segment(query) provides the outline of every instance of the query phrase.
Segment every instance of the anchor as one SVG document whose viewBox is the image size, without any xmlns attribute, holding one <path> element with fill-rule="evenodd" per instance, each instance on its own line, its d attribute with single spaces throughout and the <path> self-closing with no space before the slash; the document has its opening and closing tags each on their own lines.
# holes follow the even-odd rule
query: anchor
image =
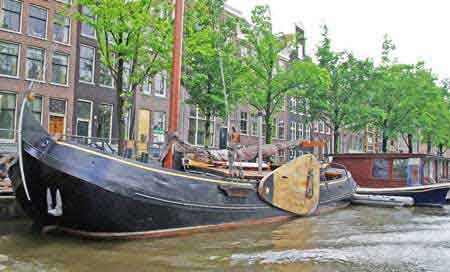
<svg viewBox="0 0 450 272">
<path fill-rule="evenodd" d="M 63 215 L 62 200 L 62 198 L 59 189 L 56 190 L 56 195 L 55 199 L 56 203 L 54 203 L 52 195 L 50 188 L 47 188 L 47 200 L 48 214 L 58 217 Z"/>
</svg>

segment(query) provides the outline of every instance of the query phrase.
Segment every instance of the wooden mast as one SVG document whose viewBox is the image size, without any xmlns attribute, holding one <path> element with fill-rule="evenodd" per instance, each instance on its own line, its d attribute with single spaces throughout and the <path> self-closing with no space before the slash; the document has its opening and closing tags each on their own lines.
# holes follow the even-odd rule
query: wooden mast
<svg viewBox="0 0 450 272">
<path fill-rule="evenodd" d="M 168 132 L 173 135 L 177 132 L 178 110 L 179 100 L 181 85 L 181 71 L 182 49 L 183 25 L 184 0 L 176 0 L 175 9 L 174 31 L 173 34 L 174 41 L 172 53 L 172 60 L 171 83 L 170 99 L 169 110 L 169 123 Z M 169 146 L 168 152 L 164 159 L 163 164 L 165 168 L 173 168 L 173 150 L 172 146 Z"/>
</svg>

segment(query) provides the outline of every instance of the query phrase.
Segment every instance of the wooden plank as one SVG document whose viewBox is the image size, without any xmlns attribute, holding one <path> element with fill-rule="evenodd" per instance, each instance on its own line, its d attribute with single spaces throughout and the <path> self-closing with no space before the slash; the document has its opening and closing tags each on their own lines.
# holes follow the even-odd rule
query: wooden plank
<svg viewBox="0 0 450 272">
<path fill-rule="evenodd" d="M 294 160 L 280 167 L 264 178 L 260 183 L 258 189 L 258 193 L 262 199 L 276 207 L 299 215 L 309 215 L 314 213 L 319 203 L 320 185 L 320 164 L 313 155 L 305 155 Z"/>
</svg>

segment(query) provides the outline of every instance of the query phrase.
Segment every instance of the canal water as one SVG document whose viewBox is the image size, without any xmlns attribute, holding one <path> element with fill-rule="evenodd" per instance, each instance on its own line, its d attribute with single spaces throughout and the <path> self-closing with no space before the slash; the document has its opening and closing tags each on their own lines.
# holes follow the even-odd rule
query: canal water
<svg viewBox="0 0 450 272">
<path fill-rule="evenodd" d="M 21 220 L 0 222 L 0 271 L 209 271 L 310 271 L 314 272 L 357 271 L 403 271 L 450 271 L 450 207 L 439 208 L 379 208 L 354 206 L 327 215 L 300 219 L 281 224 L 268 225 L 221 232 L 202 233 L 186 237 L 125 242 L 100 242 L 88 241 L 62 235 L 42 235 L 31 230 L 29 221 Z"/>
</svg>

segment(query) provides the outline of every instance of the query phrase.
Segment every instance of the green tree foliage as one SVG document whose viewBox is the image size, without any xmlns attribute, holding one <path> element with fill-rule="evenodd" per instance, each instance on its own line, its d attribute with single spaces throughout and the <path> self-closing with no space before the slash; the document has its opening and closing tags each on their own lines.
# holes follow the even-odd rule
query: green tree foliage
<svg viewBox="0 0 450 272">
<path fill-rule="evenodd" d="M 126 113 L 131 109 L 132 114 L 128 117 L 131 121 L 130 127 L 133 128 L 135 98 L 138 87 L 158 73 L 170 69 L 170 58 L 172 46 L 172 8 L 169 1 L 159 0 L 138 0 L 134 1 L 120 0 L 78 0 L 77 3 L 89 10 L 90 14 L 80 13 L 75 14 L 75 18 L 95 30 L 97 43 L 102 62 L 114 79 L 117 93 L 117 107 L 115 111 L 119 125 L 119 139 L 125 139 L 126 134 L 125 123 Z"/>
<path fill-rule="evenodd" d="M 225 13 L 223 0 L 198 0 L 189 2 L 185 13 L 184 36 L 184 71 L 182 80 L 184 85 L 189 93 L 189 97 L 186 102 L 197 107 L 202 115 L 206 117 L 205 126 L 205 146 L 210 145 L 211 119 L 219 115 L 224 121 L 227 117 L 225 98 L 232 108 L 242 97 L 239 78 L 246 71 L 238 57 L 238 51 L 237 42 L 235 38 L 238 19 Z M 220 57 L 222 58 L 227 97 L 224 96 L 224 84 L 221 77 Z"/>
<path fill-rule="evenodd" d="M 315 90 L 318 92 L 328 87 L 329 81 L 328 73 L 309 60 L 304 61 L 284 59 L 283 55 L 290 55 L 290 51 L 295 48 L 292 37 L 287 35 L 273 33 L 272 23 L 268 6 L 256 6 L 252 12 L 251 23 L 241 22 L 242 31 L 247 36 L 242 42 L 243 46 L 247 47 L 250 53 L 242 60 L 250 72 L 245 74 L 243 82 L 244 89 L 248 103 L 258 111 L 263 112 L 266 126 L 265 135 L 266 143 L 272 143 L 272 125 L 273 116 L 282 109 L 286 94 L 293 94 L 301 95 L 305 92 Z"/>
<path fill-rule="evenodd" d="M 317 90 L 306 95 L 310 104 L 309 111 L 311 118 L 321 120 L 333 128 L 334 142 L 334 152 L 338 153 L 340 133 L 340 129 L 345 128 L 356 129 L 361 129 L 365 127 L 365 122 L 361 121 L 366 107 L 362 107 L 367 103 L 367 90 L 373 69 L 373 63 L 369 60 L 360 60 L 350 53 L 346 52 L 336 52 L 331 49 L 331 42 L 327 26 L 323 25 L 322 39 L 317 49 L 316 55 L 319 62 L 319 66 L 327 70 L 330 76 L 330 87 L 322 93 L 318 93 Z"/>
<path fill-rule="evenodd" d="M 436 137 L 440 139 L 442 133 L 437 133 L 436 129 L 436 125 L 442 121 L 445 116 L 443 114 L 443 102 L 442 89 L 437 86 L 437 79 L 431 72 L 425 68 L 424 63 L 418 63 L 414 65 L 400 64 L 392 60 L 391 54 L 395 47 L 391 40 L 386 37 L 383 43 L 382 61 L 381 65 L 375 70 L 370 87 L 369 104 L 369 122 L 381 132 L 382 138 L 382 151 L 387 152 L 388 139 L 394 139 L 401 135 L 406 134 L 410 135 L 409 139 L 419 128 L 429 140 L 432 130 Z M 409 140 L 410 146 L 413 142 Z"/>
</svg>

